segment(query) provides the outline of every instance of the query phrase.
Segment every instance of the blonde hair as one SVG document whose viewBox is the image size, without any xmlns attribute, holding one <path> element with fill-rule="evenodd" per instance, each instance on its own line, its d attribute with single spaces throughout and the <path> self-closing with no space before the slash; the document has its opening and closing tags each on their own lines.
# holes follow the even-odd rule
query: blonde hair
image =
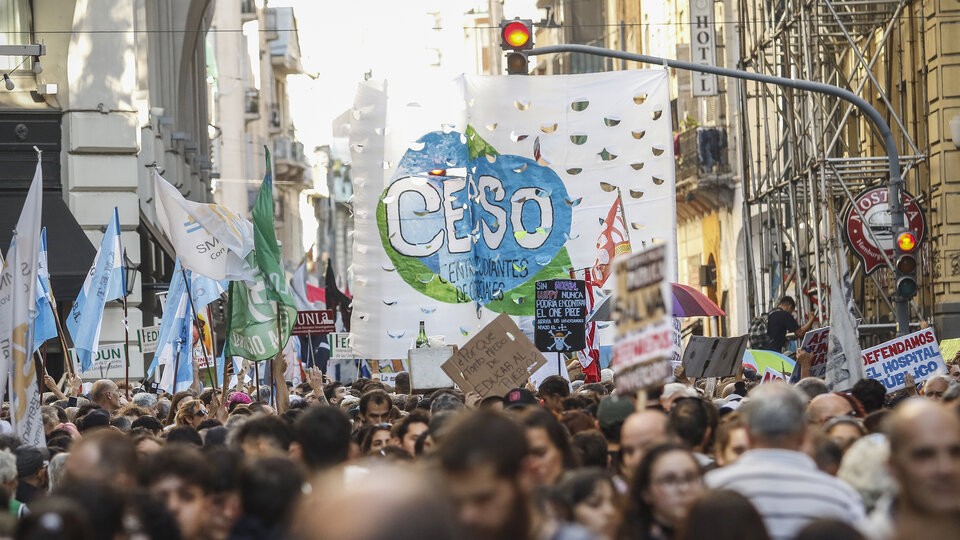
<svg viewBox="0 0 960 540">
<path fill-rule="evenodd" d="M 190 425 L 188 419 L 195 417 L 202 409 L 203 404 L 199 399 L 191 398 L 182 401 L 175 415 L 175 424 L 179 426 L 182 425 Z"/>
</svg>

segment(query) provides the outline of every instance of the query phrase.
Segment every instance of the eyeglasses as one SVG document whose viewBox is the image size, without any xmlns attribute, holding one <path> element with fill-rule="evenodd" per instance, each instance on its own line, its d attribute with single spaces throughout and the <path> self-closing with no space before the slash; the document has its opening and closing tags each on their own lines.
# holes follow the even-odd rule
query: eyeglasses
<svg viewBox="0 0 960 540">
<path fill-rule="evenodd" d="M 669 474 L 653 479 L 652 483 L 659 486 L 672 488 L 676 488 L 682 485 L 699 485 L 702 481 L 701 475 L 695 472 L 691 472 L 683 475 Z"/>
</svg>

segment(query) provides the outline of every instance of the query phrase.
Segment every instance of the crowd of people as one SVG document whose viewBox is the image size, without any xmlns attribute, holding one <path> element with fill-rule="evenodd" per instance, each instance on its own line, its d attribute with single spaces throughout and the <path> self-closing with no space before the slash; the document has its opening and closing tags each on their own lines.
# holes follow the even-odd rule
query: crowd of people
<svg viewBox="0 0 960 540">
<path fill-rule="evenodd" d="M 633 396 L 618 392 L 612 379 L 592 384 L 551 375 L 539 385 L 488 397 L 444 388 L 424 394 L 411 392 L 409 375 L 400 373 L 392 386 L 364 378 L 345 386 L 310 368 L 305 383 L 283 387 L 273 396 L 271 387 L 194 388 L 166 396 L 100 379 L 87 392 L 76 377 L 62 389 L 49 377 L 42 412 L 47 448 L 26 446 L 0 421 L 0 496 L 9 502 L 0 522 L 0 536 L 21 539 L 421 539 L 731 539 L 754 540 L 960 538 L 960 368 L 952 362 L 950 372 L 927 380 L 920 389 L 888 395 L 879 382 L 865 378 L 847 392 L 829 392 L 823 380 L 808 377 L 795 385 L 778 382 L 760 384 L 752 372 L 721 380 L 691 380 L 679 372 L 675 381 Z"/>
</svg>

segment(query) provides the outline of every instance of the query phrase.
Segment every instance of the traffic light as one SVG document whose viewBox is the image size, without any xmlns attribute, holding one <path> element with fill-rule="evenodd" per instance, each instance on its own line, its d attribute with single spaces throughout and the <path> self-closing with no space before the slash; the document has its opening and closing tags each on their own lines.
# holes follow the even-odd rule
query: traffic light
<svg viewBox="0 0 960 540">
<path fill-rule="evenodd" d="M 895 231 L 895 244 L 894 248 L 895 258 L 895 286 L 896 294 L 906 299 L 913 297 L 917 292 L 918 288 L 917 277 L 917 253 L 918 244 L 915 232 L 898 227 Z"/>
<path fill-rule="evenodd" d="M 500 25 L 501 47 L 506 53 L 507 74 L 529 74 L 527 57 L 524 51 L 532 49 L 533 45 L 533 23 L 531 19 L 515 19 L 501 21 Z"/>
</svg>

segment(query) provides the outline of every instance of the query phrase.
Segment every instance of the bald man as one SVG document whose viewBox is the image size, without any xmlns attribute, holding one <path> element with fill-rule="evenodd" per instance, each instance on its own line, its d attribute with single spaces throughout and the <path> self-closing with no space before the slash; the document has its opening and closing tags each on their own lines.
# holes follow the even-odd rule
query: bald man
<svg viewBox="0 0 960 540">
<path fill-rule="evenodd" d="M 91 400 L 94 404 L 106 410 L 112 414 L 121 407 L 120 396 L 118 386 L 113 381 L 106 379 L 102 379 L 97 381 L 93 384 L 90 392 Z"/>
<path fill-rule="evenodd" d="M 834 393 L 827 393 L 818 395 L 811 399 L 807 407 L 807 414 L 808 422 L 813 425 L 820 426 L 833 417 L 844 416 L 850 416 L 854 410 L 849 401 Z"/>
<path fill-rule="evenodd" d="M 621 471 L 626 478 L 630 479 L 648 449 L 667 438 L 668 432 L 668 416 L 663 412 L 653 409 L 649 409 L 644 411 L 632 413 L 624 422 L 622 427 L 620 444 L 621 452 Z"/>
<path fill-rule="evenodd" d="M 931 400 L 917 397 L 903 402 L 892 412 L 886 425 L 890 446 L 889 469 L 901 488 L 893 504 L 879 504 L 863 527 L 873 538 L 892 537 L 895 531 L 914 530 L 921 537 L 929 537 L 915 530 L 925 524 L 935 524 L 943 519 L 950 520 L 960 513 L 960 421 L 955 412 Z"/>
</svg>

